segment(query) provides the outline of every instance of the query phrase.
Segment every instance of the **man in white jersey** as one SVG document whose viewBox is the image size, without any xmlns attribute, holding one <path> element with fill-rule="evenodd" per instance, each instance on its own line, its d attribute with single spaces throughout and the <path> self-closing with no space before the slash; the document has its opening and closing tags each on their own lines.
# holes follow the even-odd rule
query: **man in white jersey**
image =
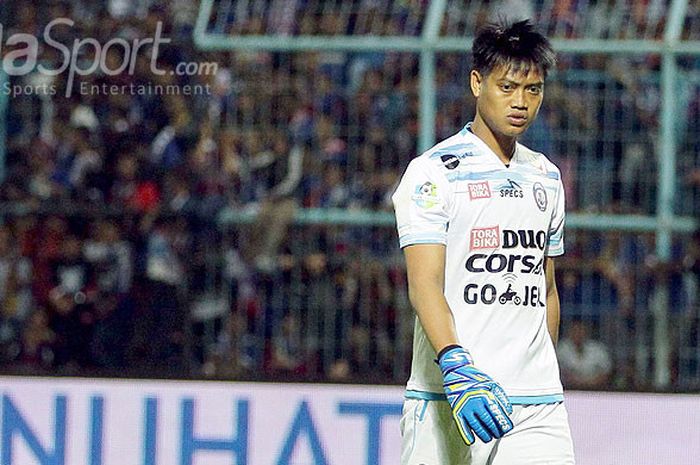
<svg viewBox="0 0 700 465">
<path fill-rule="evenodd" d="M 555 351 L 559 322 L 559 304 L 552 257 L 563 254 L 564 192 L 558 168 L 544 156 L 516 142 L 535 118 L 542 102 L 545 76 L 556 60 L 549 42 L 526 21 L 487 26 L 475 37 L 470 85 L 476 100 L 476 116 L 459 132 L 411 161 L 393 197 L 400 241 L 406 259 L 410 300 L 417 314 L 412 366 L 401 425 L 403 440 L 401 465 L 574 465 L 573 449 Z"/>
</svg>

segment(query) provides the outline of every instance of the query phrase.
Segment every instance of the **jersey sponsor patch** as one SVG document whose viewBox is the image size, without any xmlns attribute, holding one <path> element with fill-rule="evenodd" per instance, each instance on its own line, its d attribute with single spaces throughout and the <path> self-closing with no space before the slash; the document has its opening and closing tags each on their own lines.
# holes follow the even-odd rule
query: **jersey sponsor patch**
<svg viewBox="0 0 700 465">
<path fill-rule="evenodd" d="M 470 183 L 468 184 L 469 194 L 471 200 L 491 198 L 491 192 L 488 181 L 480 181 L 482 182 Z"/>
<path fill-rule="evenodd" d="M 546 242 L 546 231 L 526 230 L 499 230 L 499 226 L 484 228 L 475 228 L 470 231 L 470 252 L 465 262 L 465 269 L 471 273 L 513 273 L 542 275 L 544 258 L 542 253 L 525 253 L 526 250 L 544 251 Z M 513 251 L 517 248 L 524 250 Z"/>
<path fill-rule="evenodd" d="M 499 226 L 492 226 L 494 227 L 476 228 L 472 229 L 470 233 L 470 250 L 485 249 L 498 249 L 500 246 L 500 235 Z"/>
<path fill-rule="evenodd" d="M 537 182 L 533 185 L 533 194 L 536 204 L 540 210 L 544 212 L 546 210 L 548 201 L 547 199 L 547 195 L 546 191 L 544 187 L 541 183 Z"/>
<path fill-rule="evenodd" d="M 415 202 L 417 206 L 424 209 L 428 209 L 433 207 L 439 203 L 438 189 L 436 185 L 429 181 L 416 186 L 414 193 L 411 198 Z"/>
<path fill-rule="evenodd" d="M 508 178 L 507 182 L 497 188 L 501 198 L 523 198 L 524 196 L 522 187 L 516 182 Z"/>
<path fill-rule="evenodd" d="M 459 166 L 460 162 L 457 156 L 452 154 L 447 154 L 449 155 L 443 155 L 440 157 L 443 164 L 448 170 L 453 170 Z"/>
<path fill-rule="evenodd" d="M 481 285 L 474 283 L 468 283 L 465 287 L 463 293 L 463 299 L 465 303 L 472 305 L 477 304 L 492 305 L 497 302 L 501 305 L 511 304 L 509 305 L 537 308 L 545 308 L 544 299 L 546 299 L 545 291 L 537 285 L 525 285 L 518 292 L 514 289 L 512 283 L 507 284 L 507 288 L 503 290 L 503 284 L 496 285 L 489 283 Z"/>
</svg>

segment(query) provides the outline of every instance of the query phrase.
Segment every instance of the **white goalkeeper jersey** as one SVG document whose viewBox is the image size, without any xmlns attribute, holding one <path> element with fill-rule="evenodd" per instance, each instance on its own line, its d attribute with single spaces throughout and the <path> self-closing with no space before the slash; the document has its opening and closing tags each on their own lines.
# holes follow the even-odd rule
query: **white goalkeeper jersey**
<svg viewBox="0 0 700 465">
<path fill-rule="evenodd" d="M 555 350 L 547 328 L 544 258 L 563 254 L 564 194 L 559 169 L 543 155 L 518 144 L 510 163 L 507 167 L 490 148 L 467 127 L 410 162 L 392 199 L 395 207 L 400 246 L 433 243 L 446 245 L 445 296 L 453 314 L 460 343 L 471 352 L 476 366 L 500 383 L 514 404 L 536 404 L 557 402 L 564 399 Z M 442 377 L 435 360 L 436 354 L 416 317 L 411 375 L 407 387 L 409 397 L 438 398 L 443 394 Z"/>
</svg>

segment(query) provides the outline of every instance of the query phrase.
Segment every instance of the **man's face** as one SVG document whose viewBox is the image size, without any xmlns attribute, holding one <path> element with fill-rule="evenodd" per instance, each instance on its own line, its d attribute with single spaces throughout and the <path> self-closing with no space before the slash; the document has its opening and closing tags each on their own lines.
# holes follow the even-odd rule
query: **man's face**
<svg viewBox="0 0 700 465">
<path fill-rule="evenodd" d="M 543 99 L 544 83 L 544 78 L 541 72 L 534 66 L 530 66 L 527 74 L 509 65 L 502 65 L 494 68 L 488 75 L 484 76 L 477 71 L 472 71 L 470 78 L 471 89 L 477 100 L 477 112 L 494 134 L 509 137 L 518 137 L 532 124 L 538 112 Z"/>
</svg>

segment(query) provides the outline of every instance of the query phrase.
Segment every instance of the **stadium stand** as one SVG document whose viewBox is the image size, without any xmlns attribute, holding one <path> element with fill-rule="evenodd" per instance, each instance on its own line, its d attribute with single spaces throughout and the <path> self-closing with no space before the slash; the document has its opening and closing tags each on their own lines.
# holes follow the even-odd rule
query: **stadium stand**
<svg viewBox="0 0 700 465">
<path fill-rule="evenodd" d="M 4 33 L 41 31 L 54 17 L 70 17 L 76 25 L 55 30 L 64 44 L 88 35 L 100 41 L 153 37 L 159 22 L 172 42 L 160 49 L 158 64 L 167 73 L 155 76 L 146 57 L 139 57 L 133 76 L 93 73 L 71 83 L 57 79 L 55 94 L 38 91 L 9 100 L 6 168 L 0 192 L 4 222 L 0 229 L 0 369 L 6 372 L 340 381 L 405 382 L 412 327 L 402 260 L 392 224 L 355 225 L 293 222 L 298 208 L 387 212 L 395 183 L 418 148 L 418 54 L 405 52 L 200 52 L 193 46 L 192 29 L 197 11 L 194 2 L 45 1 L 46 8 L 34 8 L 35 1 L 17 0 L 8 6 L 11 26 Z M 659 57 L 563 54 L 547 88 L 546 107 L 524 143 L 549 154 L 562 170 L 571 212 L 655 214 L 656 134 L 659 123 Z M 673 390 L 693 390 L 700 386 L 697 237 L 676 236 L 673 265 L 656 266 L 653 235 L 614 231 L 569 230 L 566 254 L 558 266 L 564 322 L 582 318 L 589 322 L 593 335 L 609 346 L 613 361 L 612 386 L 621 389 L 652 389 L 648 372 L 652 357 L 649 290 L 659 278 L 672 282 Z M 212 28 L 228 34 L 307 35 L 420 35 L 428 2 L 379 0 L 337 1 L 302 0 L 218 1 Z M 449 2 L 441 34 L 466 37 L 508 3 L 556 38 L 661 38 L 667 2 L 567 2 L 542 1 Z M 456 132 L 474 111 L 467 85 L 469 54 L 439 53 L 437 138 Z M 679 171 L 688 175 L 680 187 L 678 212 L 698 214 L 699 61 L 683 59 L 688 101 Z M 82 91 L 130 84 L 210 87 L 211 93 L 168 95 Z M 180 63 L 219 63 L 215 74 L 181 75 L 169 72 Z M 11 77 L 9 83 L 40 88 L 42 75 Z M 696 6 L 685 27 L 689 38 L 700 34 Z M 47 49 L 41 61 L 58 65 L 61 55 Z M 233 211 L 241 221 L 224 221 Z"/>
</svg>

